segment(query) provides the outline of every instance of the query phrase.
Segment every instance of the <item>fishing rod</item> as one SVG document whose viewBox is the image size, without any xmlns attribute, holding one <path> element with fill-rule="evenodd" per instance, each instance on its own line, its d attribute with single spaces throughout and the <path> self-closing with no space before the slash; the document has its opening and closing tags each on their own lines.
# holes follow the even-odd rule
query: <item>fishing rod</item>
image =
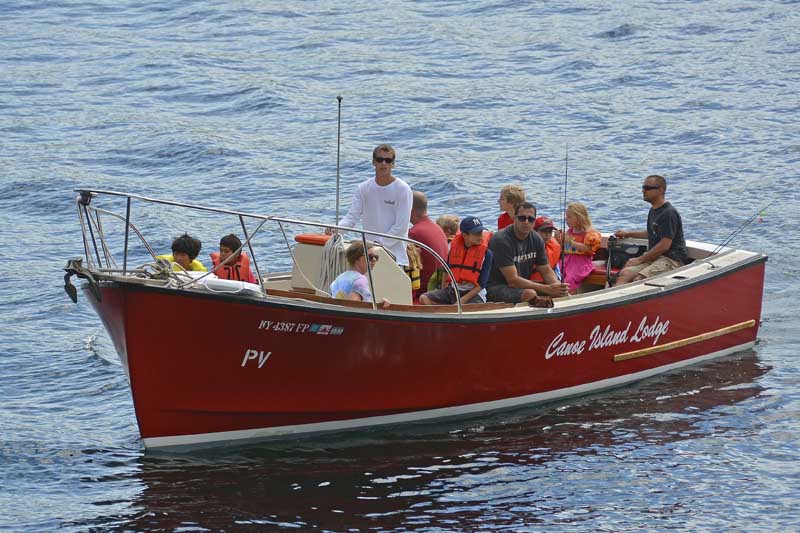
<svg viewBox="0 0 800 533">
<path fill-rule="evenodd" d="M 561 238 L 562 245 L 560 255 L 561 279 L 562 283 L 566 276 L 565 265 L 565 252 L 564 252 L 566 245 L 566 220 L 567 198 L 568 168 L 568 142 L 565 148 L 565 173 L 563 191 L 563 204 L 562 215 Z"/>
<path fill-rule="evenodd" d="M 338 226 L 340 218 L 339 216 L 340 212 L 340 152 L 341 130 L 341 106 L 343 97 L 340 95 L 337 96 L 338 105 L 337 124 L 337 146 L 336 169 L 336 191 L 335 214 L 335 225 Z"/>
<path fill-rule="evenodd" d="M 721 251 L 724 248 L 751 223 L 764 213 L 767 209 L 777 201 L 775 198 L 761 209 L 757 211 L 737 227 L 722 243 L 715 247 L 711 254 L 711 255 L 715 255 Z"/>
</svg>

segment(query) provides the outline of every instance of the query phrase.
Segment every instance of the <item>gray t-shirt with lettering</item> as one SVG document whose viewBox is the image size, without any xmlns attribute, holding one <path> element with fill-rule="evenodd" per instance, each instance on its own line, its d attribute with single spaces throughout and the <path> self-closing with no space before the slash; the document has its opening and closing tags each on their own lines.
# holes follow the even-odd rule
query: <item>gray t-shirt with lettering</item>
<svg viewBox="0 0 800 533">
<path fill-rule="evenodd" d="M 511 225 L 495 233 L 488 244 L 494 256 L 494 262 L 490 276 L 488 286 L 507 285 L 505 278 L 499 268 L 515 265 L 519 276 L 526 279 L 530 278 L 535 266 L 549 264 L 543 240 L 534 230 L 523 240 L 519 240 L 514 232 L 514 226 Z"/>
</svg>

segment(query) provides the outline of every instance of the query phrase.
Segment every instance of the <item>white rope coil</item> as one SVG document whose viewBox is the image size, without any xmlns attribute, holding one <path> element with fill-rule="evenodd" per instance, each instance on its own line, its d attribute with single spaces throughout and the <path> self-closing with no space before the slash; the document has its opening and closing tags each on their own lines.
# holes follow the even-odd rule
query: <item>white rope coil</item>
<svg viewBox="0 0 800 533">
<path fill-rule="evenodd" d="M 329 290 L 331 283 L 343 272 L 348 270 L 348 266 L 345 254 L 345 249 L 342 236 L 337 233 L 332 236 L 325 244 L 323 248 L 318 282 L 318 286 L 325 291 Z"/>
</svg>

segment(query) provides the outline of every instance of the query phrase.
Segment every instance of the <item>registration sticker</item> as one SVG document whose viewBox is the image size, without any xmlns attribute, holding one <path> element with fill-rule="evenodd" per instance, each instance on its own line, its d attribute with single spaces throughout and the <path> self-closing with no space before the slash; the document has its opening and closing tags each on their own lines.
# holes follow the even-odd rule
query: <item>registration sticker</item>
<svg viewBox="0 0 800 533">
<path fill-rule="evenodd" d="M 345 327 L 337 326 L 329 324 L 316 324 L 261 320 L 259 324 L 258 329 L 266 331 L 281 333 L 309 333 L 321 335 L 343 335 Z"/>
</svg>

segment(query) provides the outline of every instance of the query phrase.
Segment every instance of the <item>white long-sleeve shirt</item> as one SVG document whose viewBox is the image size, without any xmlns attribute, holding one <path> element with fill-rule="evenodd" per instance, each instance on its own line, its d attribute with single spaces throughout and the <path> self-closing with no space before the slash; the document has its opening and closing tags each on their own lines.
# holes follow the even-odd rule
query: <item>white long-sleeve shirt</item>
<svg viewBox="0 0 800 533">
<path fill-rule="evenodd" d="M 407 238 L 412 204 L 412 191 L 408 184 L 399 178 L 395 178 L 389 185 L 383 186 L 377 184 L 374 178 L 360 183 L 354 194 L 352 203 L 346 216 L 339 222 L 339 226 L 354 227 L 361 221 L 364 230 L 389 234 Z M 397 240 L 367 235 L 367 239 L 379 242 L 395 256 L 398 264 L 403 265 L 409 265 L 406 250 L 406 242 Z"/>
</svg>

